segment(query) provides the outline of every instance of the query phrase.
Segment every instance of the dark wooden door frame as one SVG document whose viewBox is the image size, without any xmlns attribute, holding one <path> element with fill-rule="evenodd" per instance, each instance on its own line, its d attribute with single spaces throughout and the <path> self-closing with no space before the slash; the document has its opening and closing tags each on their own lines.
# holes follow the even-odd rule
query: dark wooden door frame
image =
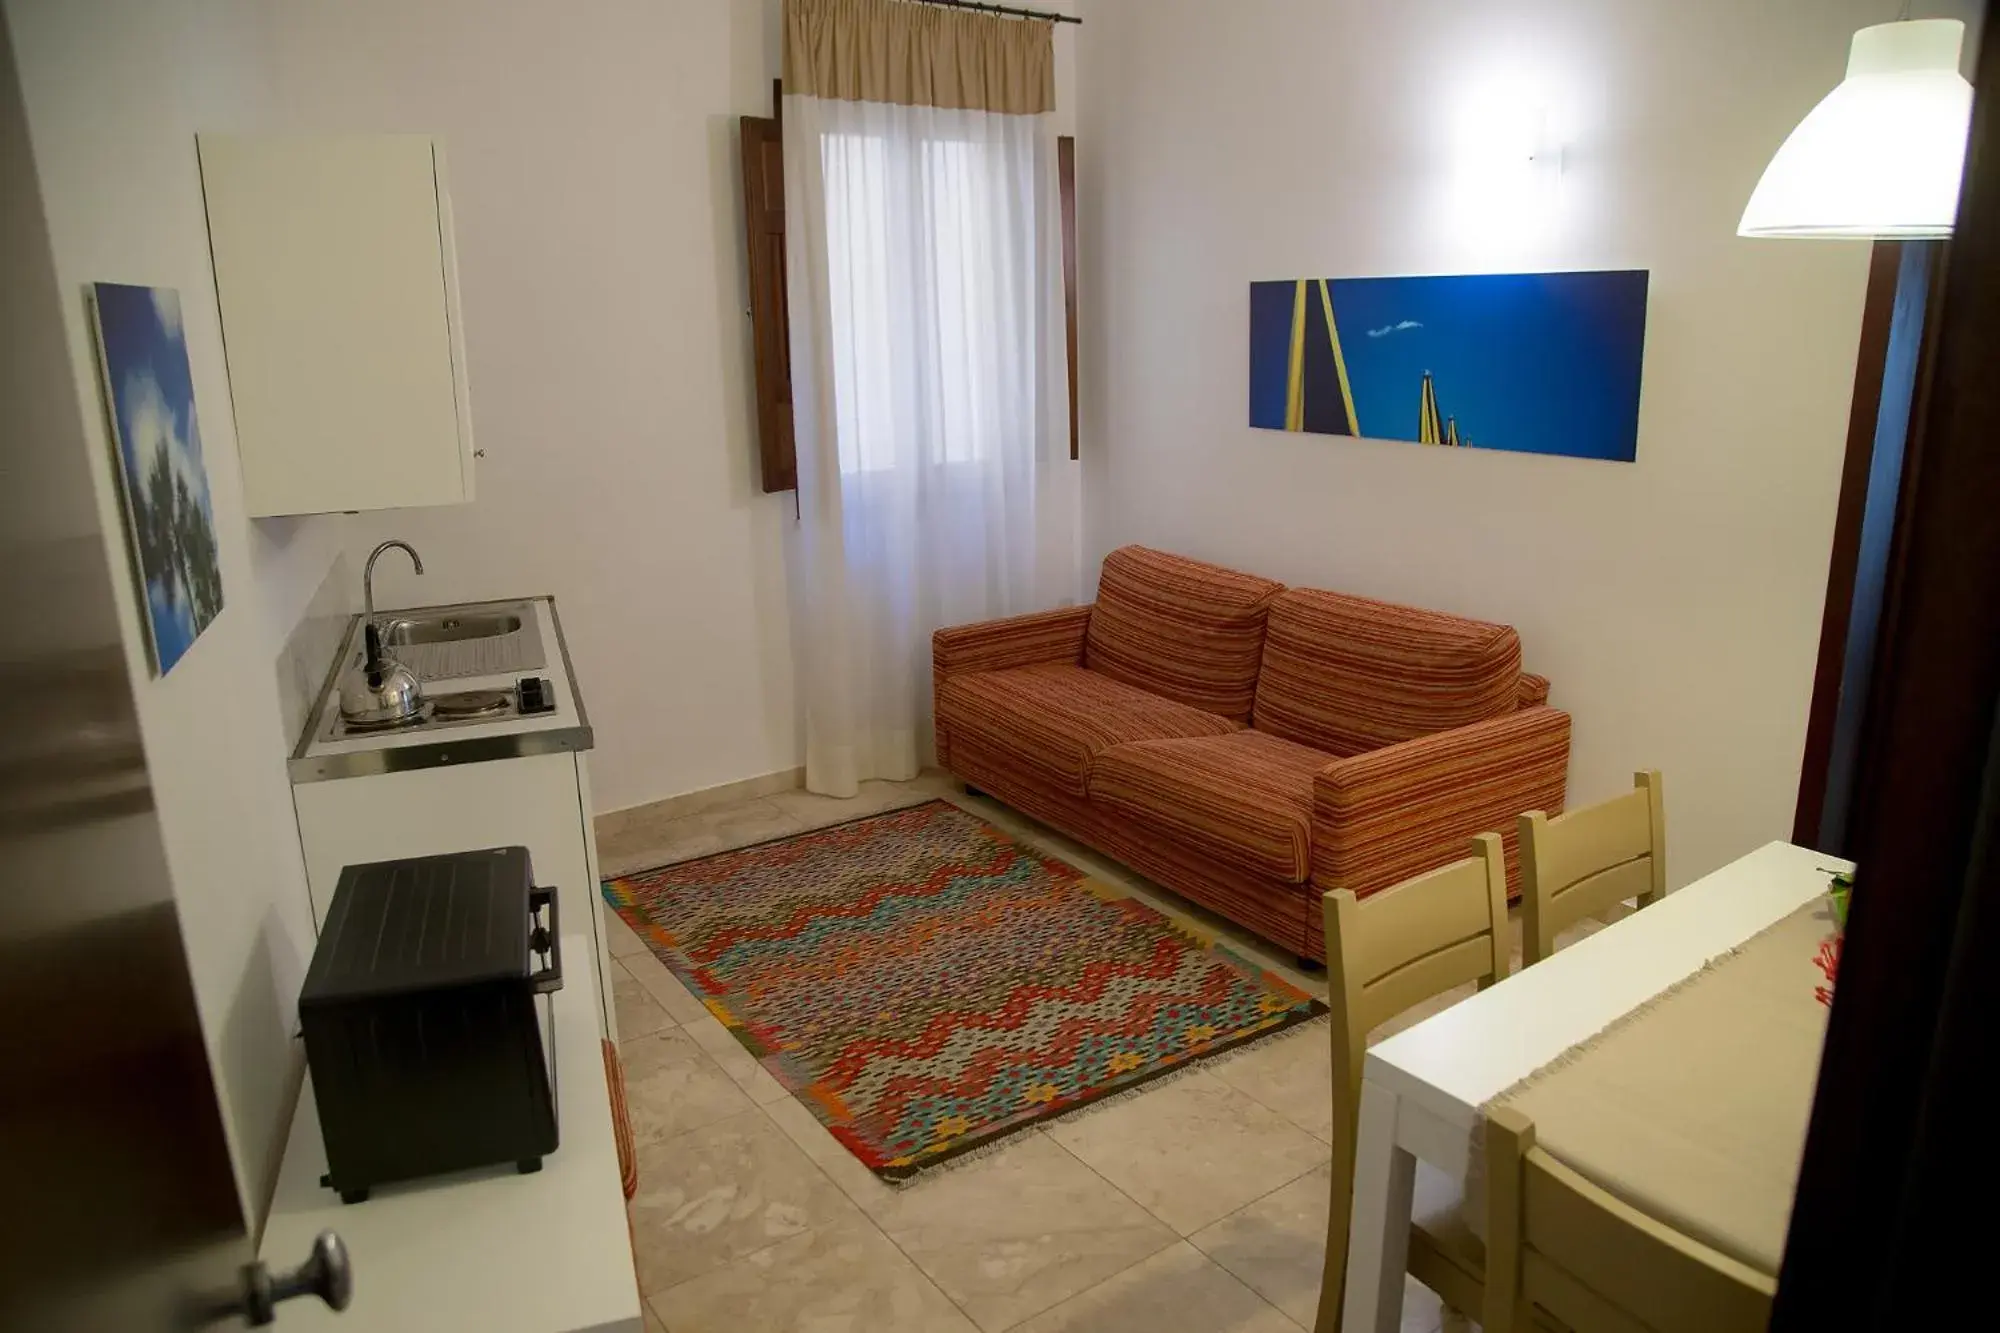
<svg viewBox="0 0 2000 1333">
<path fill-rule="evenodd" d="M 1981 95 L 1975 105 L 1965 185 L 1949 268 L 1935 315 L 1938 342 L 1926 409 L 1911 442 L 1852 806 L 1851 847 L 1860 866 L 1772 1326 L 1779 1333 L 1840 1328 L 1934 1327 L 1941 1303 L 1978 1298 L 1992 1226 L 1983 1221 L 1993 1174 L 1988 1092 L 1966 1088 L 1967 1070 L 1991 1071 L 1993 1012 L 1973 1008 L 1992 996 L 2000 940 L 1991 936 L 2000 889 L 1986 850 L 1996 818 L 1988 793 L 2000 680 L 2000 362 L 2000 97 Z M 2000 91 L 2000 24 L 1984 32 L 1976 86 Z"/>
<path fill-rule="evenodd" d="M 1815 674 L 1792 839 L 1801 846 L 1820 847 L 1820 829 L 1846 657 L 1862 525 L 1866 507 L 1902 252 L 1899 242 L 1877 242 L 1872 253 L 1856 367 Z"/>
<path fill-rule="evenodd" d="M 1885 586 L 1884 547 L 1892 538 L 1911 439 L 1919 431 L 1935 354 L 1937 324 L 1934 318 L 1948 259 L 1947 241 L 1877 242 L 1872 255 L 1817 661 L 1791 841 L 1831 853 L 1845 855 L 1860 719 L 1873 669 Z"/>
</svg>

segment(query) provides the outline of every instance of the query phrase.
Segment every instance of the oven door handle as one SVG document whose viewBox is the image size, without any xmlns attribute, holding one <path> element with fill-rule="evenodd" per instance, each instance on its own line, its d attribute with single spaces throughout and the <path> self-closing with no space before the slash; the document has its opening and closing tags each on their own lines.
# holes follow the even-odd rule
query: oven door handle
<svg viewBox="0 0 2000 1333">
<path fill-rule="evenodd" d="M 532 888 L 528 900 L 531 919 L 530 947 L 533 952 L 549 954 L 550 965 L 530 974 L 529 980 L 534 993 L 544 994 L 560 990 L 563 984 L 559 904 L 556 889 Z M 540 912 L 545 906 L 548 912 L 548 924 L 545 928 L 540 922 Z"/>
</svg>

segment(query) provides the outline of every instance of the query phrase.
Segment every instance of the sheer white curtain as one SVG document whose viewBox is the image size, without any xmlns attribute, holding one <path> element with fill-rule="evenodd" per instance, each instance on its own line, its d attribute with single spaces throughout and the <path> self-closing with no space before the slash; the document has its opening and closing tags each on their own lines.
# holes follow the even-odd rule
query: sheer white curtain
<svg viewBox="0 0 2000 1333">
<path fill-rule="evenodd" d="M 1068 458 L 1067 392 L 1054 138 L 1047 117 L 792 95 L 783 99 L 788 288 L 800 517 L 791 561 L 797 666 L 806 714 L 807 787 L 843 796 L 867 778 L 910 778 L 931 755 L 930 633 L 940 627 L 1074 602 L 1079 574 L 1077 467 Z"/>
</svg>

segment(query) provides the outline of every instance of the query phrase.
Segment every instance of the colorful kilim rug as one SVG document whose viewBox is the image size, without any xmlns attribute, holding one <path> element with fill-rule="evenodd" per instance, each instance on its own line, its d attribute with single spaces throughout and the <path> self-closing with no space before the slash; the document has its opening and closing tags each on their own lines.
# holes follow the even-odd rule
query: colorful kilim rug
<svg viewBox="0 0 2000 1333">
<path fill-rule="evenodd" d="M 717 1018 L 863 1162 L 885 1179 L 897 1180 L 1035 1123 L 1311 1018 L 1325 1006 L 1222 943 L 1191 933 L 1137 899 L 1038 852 L 946 802 L 936 801 L 781 840 L 604 882 L 606 899 Z"/>
</svg>

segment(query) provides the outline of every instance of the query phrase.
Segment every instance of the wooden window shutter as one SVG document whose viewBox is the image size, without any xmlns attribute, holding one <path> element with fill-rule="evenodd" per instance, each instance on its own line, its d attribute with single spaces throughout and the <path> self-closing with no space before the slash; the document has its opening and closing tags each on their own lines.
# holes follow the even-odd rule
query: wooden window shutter
<svg viewBox="0 0 2000 1333">
<path fill-rule="evenodd" d="M 784 182 L 780 121 L 775 118 L 741 118 L 741 150 L 749 282 L 762 489 L 767 493 L 796 489 L 797 477 L 789 355 L 789 335 L 786 281 Z"/>
<path fill-rule="evenodd" d="M 1062 250 L 1062 263 L 1065 300 L 1066 349 L 1068 376 L 1070 449 L 1069 456 L 1073 461 L 1079 458 L 1078 316 L 1075 160 L 1075 140 L 1073 136 L 1061 136 L 1057 140 Z"/>
</svg>

